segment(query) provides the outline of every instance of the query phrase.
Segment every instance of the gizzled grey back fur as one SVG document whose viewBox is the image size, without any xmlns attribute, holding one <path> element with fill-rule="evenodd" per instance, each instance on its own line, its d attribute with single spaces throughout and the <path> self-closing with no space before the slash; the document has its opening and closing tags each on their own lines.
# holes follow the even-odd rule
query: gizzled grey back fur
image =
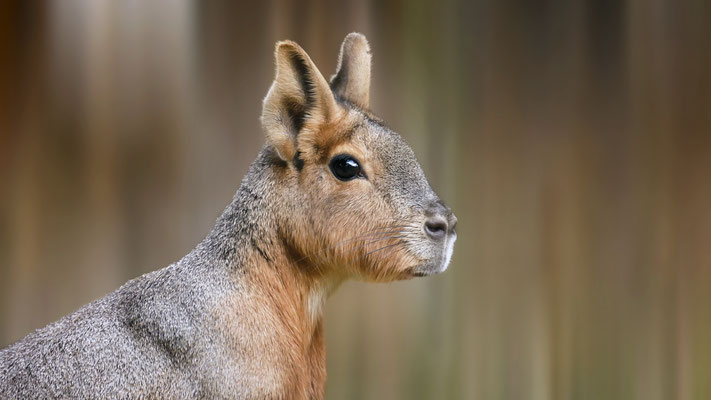
<svg viewBox="0 0 711 400">
<path fill-rule="evenodd" d="M 180 261 L 163 269 L 149 273 L 130 281 L 114 292 L 41 329 L 0 351 L 0 399 L 64 398 L 93 399 L 151 398 L 160 392 L 160 398 L 244 398 L 238 372 L 225 367 L 233 363 L 225 358 L 223 339 L 216 328 L 218 323 L 207 311 L 228 292 L 241 289 L 236 269 L 243 268 L 240 249 L 258 234 L 258 219 L 263 217 L 266 192 L 271 178 L 268 168 L 271 150 L 266 147 L 251 167 L 240 188 L 206 239 Z"/>
</svg>

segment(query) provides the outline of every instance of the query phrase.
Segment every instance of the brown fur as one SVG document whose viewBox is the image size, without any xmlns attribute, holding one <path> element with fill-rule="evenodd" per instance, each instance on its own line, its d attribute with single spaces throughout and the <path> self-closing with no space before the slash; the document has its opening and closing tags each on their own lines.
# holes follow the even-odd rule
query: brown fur
<svg viewBox="0 0 711 400">
<path fill-rule="evenodd" d="M 267 397 L 297 399 L 315 399 L 322 398 L 326 378 L 325 349 L 323 338 L 323 323 L 320 314 L 316 319 L 312 319 L 307 308 L 307 300 L 309 293 L 318 282 L 305 274 L 293 274 L 298 270 L 295 264 L 284 254 L 279 254 L 269 265 L 260 255 L 252 255 L 251 261 L 255 267 L 246 278 L 251 292 L 251 301 L 245 301 L 244 296 L 237 296 L 231 304 L 224 305 L 235 314 L 223 310 L 217 312 L 227 316 L 223 327 L 231 338 L 244 337 L 245 321 L 251 340 L 262 343 L 251 348 L 260 350 L 246 357 L 252 360 L 260 360 L 259 365 L 255 366 L 254 375 L 263 378 L 270 375 L 274 376 L 274 390 L 262 394 Z M 243 349 L 242 343 L 236 343 L 232 351 L 239 352 Z M 234 358 L 244 358 L 242 354 L 235 354 Z M 244 308 L 248 302 L 250 307 Z M 239 318 L 229 318 L 235 315 Z"/>
</svg>

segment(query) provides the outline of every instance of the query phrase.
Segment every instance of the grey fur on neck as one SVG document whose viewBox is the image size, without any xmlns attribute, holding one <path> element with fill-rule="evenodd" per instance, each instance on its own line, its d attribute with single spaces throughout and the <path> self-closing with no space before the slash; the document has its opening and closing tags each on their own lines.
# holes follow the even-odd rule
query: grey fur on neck
<svg viewBox="0 0 711 400">
<path fill-rule="evenodd" d="M 278 202 L 270 188 L 274 188 L 278 184 L 273 181 L 274 168 L 288 168 L 288 166 L 275 155 L 273 149 L 264 146 L 257 158 L 251 165 L 239 188 L 236 192 L 231 202 L 225 209 L 206 238 L 192 251 L 202 259 L 210 259 L 232 271 L 246 268 L 244 257 L 247 249 L 252 248 L 259 252 L 263 257 L 270 259 L 262 242 L 266 240 L 274 240 L 272 227 L 277 223 L 271 210 Z"/>
<path fill-rule="evenodd" d="M 0 351 L 0 398 L 134 398 L 158 393 L 165 398 L 238 398 L 247 395 L 245 383 L 233 379 L 241 374 L 224 351 L 224 337 L 219 331 L 219 323 L 210 312 L 232 293 L 246 290 L 240 278 L 251 266 L 244 261 L 250 248 L 259 249 L 263 241 L 276 239 L 265 234 L 276 221 L 270 215 L 274 168 L 287 168 L 265 147 L 252 165 L 230 204 L 218 219 L 213 229 L 197 247 L 175 264 L 131 280 L 114 292 L 83 307 L 58 321 L 38 330 Z M 272 256 L 262 249 L 265 259 Z"/>
</svg>

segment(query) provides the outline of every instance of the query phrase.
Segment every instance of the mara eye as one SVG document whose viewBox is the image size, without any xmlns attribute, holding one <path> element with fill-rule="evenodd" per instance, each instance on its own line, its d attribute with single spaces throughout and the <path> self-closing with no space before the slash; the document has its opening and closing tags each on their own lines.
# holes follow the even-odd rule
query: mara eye
<svg viewBox="0 0 711 400">
<path fill-rule="evenodd" d="M 346 154 L 341 154 L 333 157 L 329 165 L 332 172 L 335 177 L 342 181 L 348 181 L 358 177 L 364 177 L 360 164 L 353 156 Z"/>
</svg>

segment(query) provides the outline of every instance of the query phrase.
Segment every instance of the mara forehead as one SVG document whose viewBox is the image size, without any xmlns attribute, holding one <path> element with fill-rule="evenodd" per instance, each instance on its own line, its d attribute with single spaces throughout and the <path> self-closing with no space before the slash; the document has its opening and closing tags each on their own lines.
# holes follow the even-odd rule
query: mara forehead
<svg viewBox="0 0 711 400">
<path fill-rule="evenodd" d="M 359 158 L 361 162 L 381 164 L 383 168 L 390 164 L 389 160 L 393 158 L 404 158 L 411 162 L 415 160 L 414 155 L 409 146 L 399 134 L 388 127 L 379 119 L 359 110 L 351 110 L 356 116 L 341 127 L 340 140 L 333 140 L 326 149 L 323 161 L 338 154 L 347 153 Z"/>
<path fill-rule="evenodd" d="M 361 110 L 350 105 L 343 105 L 347 113 L 339 122 L 323 126 L 320 134 L 323 139 L 318 143 L 314 143 L 314 150 L 321 162 L 327 161 L 333 155 L 351 150 L 363 156 L 375 155 L 380 151 L 393 144 L 395 140 L 400 138 L 398 134 L 390 129 L 379 119 L 368 112 Z"/>
</svg>

